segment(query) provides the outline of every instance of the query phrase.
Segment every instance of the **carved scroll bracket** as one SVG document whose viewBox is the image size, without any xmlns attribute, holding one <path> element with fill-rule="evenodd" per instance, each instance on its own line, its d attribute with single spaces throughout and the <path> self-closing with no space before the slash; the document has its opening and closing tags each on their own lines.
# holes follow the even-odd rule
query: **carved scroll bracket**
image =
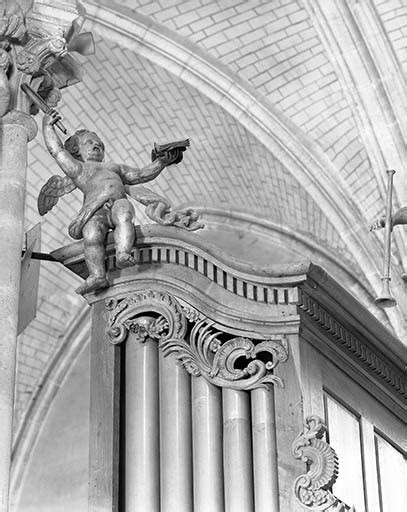
<svg viewBox="0 0 407 512">
<path fill-rule="evenodd" d="M 305 430 L 296 437 L 292 448 L 294 457 L 301 460 L 307 464 L 308 469 L 307 473 L 299 476 L 294 483 L 294 493 L 297 500 L 306 510 L 311 511 L 344 512 L 348 511 L 355 512 L 354 507 L 350 507 L 337 498 L 331 491 L 332 487 L 337 480 L 339 468 L 338 458 L 334 449 L 326 442 L 322 438 L 326 431 L 326 427 L 320 417 L 314 415 L 307 417 L 304 424 Z"/>
<path fill-rule="evenodd" d="M 212 328 L 212 324 L 204 319 L 196 322 L 191 331 L 188 342 L 181 339 L 164 339 L 159 342 L 165 356 L 172 352 L 189 373 L 194 376 L 201 376 L 216 386 L 242 390 L 249 390 L 261 387 L 267 388 L 273 384 L 283 386 L 282 380 L 272 372 L 278 363 L 286 361 L 288 357 L 288 346 L 285 338 L 275 336 L 269 339 L 257 342 L 243 337 L 232 337 Z"/>
<path fill-rule="evenodd" d="M 181 307 L 175 298 L 165 292 L 153 290 L 146 290 L 126 297 L 121 299 L 108 299 L 104 302 L 109 313 L 108 323 L 106 332 L 109 342 L 116 345 L 121 343 L 126 340 L 129 332 L 134 333 L 139 341 L 143 342 L 148 338 L 159 340 L 184 338 L 187 326 L 187 321 Z M 146 322 L 145 315 L 151 315 L 153 312 L 156 316 L 150 322 Z"/>
</svg>

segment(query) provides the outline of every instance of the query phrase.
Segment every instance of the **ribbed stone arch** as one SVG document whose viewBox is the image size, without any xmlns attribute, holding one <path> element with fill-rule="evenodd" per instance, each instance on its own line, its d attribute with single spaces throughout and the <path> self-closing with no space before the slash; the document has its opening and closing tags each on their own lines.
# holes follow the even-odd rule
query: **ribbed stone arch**
<svg viewBox="0 0 407 512">
<path fill-rule="evenodd" d="M 24 411 L 23 416 L 14 435 L 12 453 L 12 464 L 10 480 L 10 493 L 14 504 L 18 502 L 21 487 L 26 469 L 35 445 L 47 415 L 64 380 L 77 361 L 80 355 L 89 342 L 90 338 L 90 311 L 86 306 L 72 320 L 71 325 L 60 342 L 59 348 L 54 354 L 36 387 L 35 391 L 31 397 L 29 404 Z"/>
<path fill-rule="evenodd" d="M 378 293 L 381 287 L 380 272 L 382 253 L 378 238 L 369 234 L 367 222 L 358 206 L 352 201 L 348 187 L 329 158 L 324 153 L 317 143 L 305 134 L 246 82 L 233 74 L 228 68 L 212 58 L 194 44 L 147 17 L 124 8 L 116 6 L 104 1 L 98 3 L 91 1 L 84 2 L 88 17 L 88 29 L 98 32 L 140 55 L 163 67 L 195 88 L 219 105 L 235 118 L 267 148 L 292 173 L 321 208 L 359 263 L 370 286 Z M 404 296 L 404 285 L 399 271 L 393 277 L 394 293 L 402 309 L 407 306 Z M 403 321 L 400 309 L 388 312 L 392 322 L 399 335 L 403 335 Z"/>
<path fill-rule="evenodd" d="M 386 178 L 385 169 L 397 169 L 394 179 L 394 204 L 397 209 L 406 203 L 407 195 L 403 165 L 407 156 L 406 138 L 407 130 L 406 114 L 407 110 L 407 101 L 405 96 L 406 80 L 402 72 L 395 53 L 382 24 L 373 2 L 369 0 L 349 1 L 336 0 L 332 2 L 318 3 L 305 0 L 304 4 L 332 61 L 336 64 L 337 73 L 348 101 L 354 112 L 359 125 L 359 130 L 370 159 L 378 188 L 384 201 L 386 193 Z M 399 229 L 395 234 L 395 240 L 398 245 L 399 254 L 405 255 L 406 236 Z"/>
</svg>

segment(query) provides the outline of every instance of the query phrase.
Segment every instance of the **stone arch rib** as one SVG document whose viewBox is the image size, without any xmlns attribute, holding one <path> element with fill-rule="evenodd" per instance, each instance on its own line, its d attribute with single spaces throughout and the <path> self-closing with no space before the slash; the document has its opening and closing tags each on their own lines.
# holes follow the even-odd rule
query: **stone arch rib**
<svg viewBox="0 0 407 512">
<path fill-rule="evenodd" d="M 16 506 L 19 500 L 25 473 L 47 415 L 53 404 L 59 390 L 67 376 L 82 352 L 90 340 L 90 311 L 86 306 L 79 311 L 62 340 L 58 349 L 51 359 L 41 378 L 31 398 L 28 406 L 25 410 L 19 425 L 14 434 L 12 453 L 12 466 L 10 482 L 10 494 L 13 500 L 12 504 Z"/>
</svg>

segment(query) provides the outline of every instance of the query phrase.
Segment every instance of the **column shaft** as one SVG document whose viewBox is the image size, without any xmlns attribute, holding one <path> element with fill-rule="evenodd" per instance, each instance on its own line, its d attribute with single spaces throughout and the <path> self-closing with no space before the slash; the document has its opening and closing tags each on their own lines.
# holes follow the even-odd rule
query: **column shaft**
<svg viewBox="0 0 407 512">
<path fill-rule="evenodd" d="M 15 377 L 17 327 L 18 323 L 18 310 L 23 232 L 25 183 L 27 156 L 27 131 L 22 125 L 8 124 L 0 127 L 0 302 L 0 352 L 1 356 L 0 377 L 0 512 L 7 512 L 12 434 L 13 405 Z"/>
</svg>

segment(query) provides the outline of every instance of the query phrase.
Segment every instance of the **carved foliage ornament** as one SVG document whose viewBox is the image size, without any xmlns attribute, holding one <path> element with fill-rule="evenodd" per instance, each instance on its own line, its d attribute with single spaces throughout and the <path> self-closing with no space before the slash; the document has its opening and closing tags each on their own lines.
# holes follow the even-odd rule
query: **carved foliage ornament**
<svg viewBox="0 0 407 512">
<path fill-rule="evenodd" d="M 106 299 L 106 307 L 108 311 L 107 337 L 111 344 L 119 344 L 125 341 L 129 332 L 136 334 L 136 341 L 144 342 L 148 339 L 157 340 L 160 348 L 165 356 L 173 354 L 182 366 L 193 376 L 201 376 L 214 385 L 241 390 L 249 390 L 261 387 L 269 388 L 273 383 L 283 387 L 283 381 L 272 372 L 279 362 L 285 362 L 288 357 L 286 338 L 274 337 L 260 341 L 255 341 L 242 337 L 234 337 L 213 329 L 212 324 L 205 320 L 198 320 L 198 315 L 189 315 L 189 321 L 183 311 L 185 311 L 174 297 L 164 292 L 148 290 L 120 299 Z M 188 321 L 193 324 L 188 340 L 185 339 Z"/>
<path fill-rule="evenodd" d="M 271 339 L 255 343 L 251 339 L 240 337 L 234 337 L 225 341 L 221 332 L 213 330 L 210 323 L 205 320 L 196 322 L 190 334 L 189 342 L 178 339 L 161 340 L 160 345 L 165 355 L 173 353 L 190 374 L 196 376 L 202 376 L 213 384 L 218 386 L 241 390 L 248 390 L 263 387 L 268 387 L 272 384 L 283 386 L 282 380 L 273 374 L 273 370 L 278 363 L 287 360 L 287 345 L 284 339 L 283 342 Z M 265 360 L 258 357 L 261 353 L 266 356 Z"/>
<path fill-rule="evenodd" d="M 333 448 L 326 442 L 322 438 L 326 431 L 326 426 L 318 416 L 312 415 L 307 418 L 304 423 L 305 429 L 295 440 L 292 448 L 294 457 L 301 460 L 307 464 L 308 469 L 307 473 L 301 475 L 295 480 L 294 487 L 294 493 L 298 502 L 307 510 L 311 511 L 344 512 L 348 511 L 355 512 L 354 508 L 346 505 L 330 491 L 337 479 L 339 467 L 337 454 Z"/>
<path fill-rule="evenodd" d="M 105 303 L 109 314 L 107 329 L 107 336 L 110 343 L 115 344 L 119 344 L 125 341 L 129 332 L 135 333 L 140 341 L 145 341 L 148 337 L 158 340 L 164 340 L 168 338 L 183 338 L 186 332 L 187 322 L 181 307 L 174 297 L 164 292 L 152 290 L 147 290 L 126 297 L 122 299 L 107 299 Z M 144 315 L 151 315 L 152 312 L 160 316 L 149 323 L 139 319 Z"/>
</svg>

